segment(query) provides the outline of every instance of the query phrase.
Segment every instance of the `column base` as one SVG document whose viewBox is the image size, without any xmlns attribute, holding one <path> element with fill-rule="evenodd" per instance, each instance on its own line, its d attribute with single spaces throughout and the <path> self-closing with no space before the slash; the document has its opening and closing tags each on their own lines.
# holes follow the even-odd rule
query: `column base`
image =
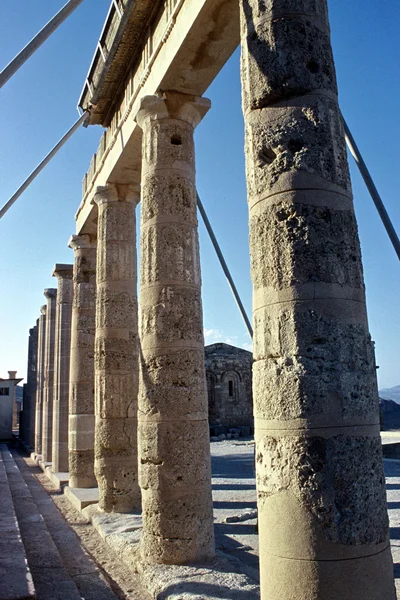
<svg viewBox="0 0 400 600">
<path fill-rule="evenodd" d="M 98 488 L 72 488 L 67 485 L 64 489 L 64 493 L 71 503 L 77 510 L 82 511 L 86 507 L 92 504 L 95 504 L 99 502 L 99 492 Z"/>
</svg>

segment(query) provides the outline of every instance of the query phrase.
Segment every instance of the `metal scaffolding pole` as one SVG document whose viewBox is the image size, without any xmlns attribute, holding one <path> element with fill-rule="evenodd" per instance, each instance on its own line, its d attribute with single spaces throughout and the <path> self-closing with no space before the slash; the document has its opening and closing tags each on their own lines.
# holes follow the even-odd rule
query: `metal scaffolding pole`
<svg viewBox="0 0 400 600">
<path fill-rule="evenodd" d="M 0 89 L 19 69 L 51 35 L 84 0 L 70 0 L 41 30 L 21 51 L 0 73 Z"/>
<path fill-rule="evenodd" d="M 220 263 L 239 309 L 248 331 L 251 338 L 253 338 L 253 330 L 251 324 L 244 307 L 232 277 L 221 250 L 209 221 L 203 205 L 197 192 L 197 200 L 198 208 L 217 255 Z"/>
<path fill-rule="evenodd" d="M 379 214 L 397 255 L 400 261 L 400 241 L 388 214 L 378 191 L 354 139 L 344 118 L 342 116 L 345 132 L 346 143 L 357 165 Z"/>
<path fill-rule="evenodd" d="M 39 174 L 69 139 L 80 126 L 85 122 L 89 115 L 87 110 L 66 133 L 61 139 L 40 163 L 13 195 L 0 211 L 0 220 L 5 214 Z"/>
</svg>

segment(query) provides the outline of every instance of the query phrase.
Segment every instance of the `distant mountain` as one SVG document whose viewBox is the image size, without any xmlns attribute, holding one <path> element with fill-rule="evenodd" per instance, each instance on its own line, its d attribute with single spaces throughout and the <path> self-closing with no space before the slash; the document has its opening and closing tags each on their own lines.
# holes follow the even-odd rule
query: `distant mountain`
<svg viewBox="0 0 400 600">
<path fill-rule="evenodd" d="M 380 407 L 381 419 L 381 427 L 385 430 L 400 430 L 400 405 L 392 400 L 388 400 L 380 398 L 379 403 Z"/>
<path fill-rule="evenodd" d="M 400 385 L 398 385 L 391 388 L 389 388 L 383 389 L 379 391 L 379 397 L 385 399 L 392 400 L 400 404 Z"/>
</svg>

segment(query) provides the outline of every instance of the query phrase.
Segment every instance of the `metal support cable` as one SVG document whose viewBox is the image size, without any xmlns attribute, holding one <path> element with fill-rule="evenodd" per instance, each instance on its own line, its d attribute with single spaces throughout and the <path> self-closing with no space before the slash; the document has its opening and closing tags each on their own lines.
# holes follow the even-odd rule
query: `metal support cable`
<svg viewBox="0 0 400 600">
<path fill-rule="evenodd" d="M 0 211 L 0 220 L 5 214 L 45 167 L 75 132 L 87 119 L 89 117 L 89 113 L 87 110 L 75 123 L 39 164 L 3 207 Z"/>
<path fill-rule="evenodd" d="M 197 192 L 197 204 L 204 223 L 218 257 L 220 263 L 239 309 L 248 331 L 251 338 L 253 338 L 253 330 L 251 324 L 244 307 L 232 277 L 221 250 L 209 221 L 203 205 Z"/>
<path fill-rule="evenodd" d="M 380 195 L 365 163 L 354 139 L 344 118 L 342 116 L 345 132 L 345 138 L 349 149 L 357 165 L 378 212 L 396 253 L 400 261 L 400 241 L 384 205 Z"/>
<path fill-rule="evenodd" d="M 0 89 L 36 51 L 50 36 L 70 15 L 84 0 L 70 0 L 40 31 L 21 51 L 0 73 Z"/>
</svg>

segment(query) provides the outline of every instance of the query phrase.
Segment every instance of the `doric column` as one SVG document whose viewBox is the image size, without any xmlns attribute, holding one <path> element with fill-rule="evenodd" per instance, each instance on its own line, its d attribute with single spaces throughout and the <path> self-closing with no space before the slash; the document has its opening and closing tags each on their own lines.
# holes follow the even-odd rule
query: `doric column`
<svg viewBox="0 0 400 600">
<path fill-rule="evenodd" d="M 56 264 L 53 271 L 53 276 L 57 277 L 58 283 L 56 310 L 55 337 L 54 362 L 54 386 L 53 409 L 53 432 L 52 455 L 52 472 L 68 472 L 68 427 L 69 411 L 68 407 L 69 395 L 70 357 L 71 333 L 71 322 L 73 291 L 73 265 L 65 264 Z"/>
<path fill-rule="evenodd" d="M 41 314 L 39 319 L 38 332 L 38 349 L 37 372 L 36 402 L 35 405 L 35 450 L 36 454 L 41 455 L 42 453 L 42 414 L 44 387 L 43 389 L 44 379 L 44 367 L 45 345 L 46 321 L 46 316 L 47 306 L 43 305 L 40 310 Z"/>
<path fill-rule="evenodd" d="M 379 428 L 378 400 L 373 349 L 367 323 L 361 255 L 353 207 L 342 121 L 337 100 L 326 0 L 241 0 L 243 105 L 246 133 L 246 157 L 254 315 L 254 352 L 253 383 L 256 426 L 256 453 L 262 599 L 276 600 L 284 598 L 334 600 L 395 600 Z"/>
<path fill-rule="evenodd" d="M 209 559 L 214 553 L 213 518 L 211 492 L 209 432 L 202 321 L 201 283 L 197 226 L 194 147 L 193 135 L 195 127 L 209 108 L 209 100 L 169 92 L 164 99 L 154 96 L 143 97 L 137 120 L 143 130 L 142 165 L 140 330 L 141 348 L 141 388 L 139 394 L 139 463 L 143 513 L 142 557 L 153 562 L 178 564 Z"/>
<path fill-rule="evenodd" d="M 106 512 L 131 512 L 140 508 L 140 492 L 138 482 L 137 447 L 138 344 L 137 287 L 136 243 L 136 223 L 135 210 L 140 194 L 132 186 L 109 185 L 97 189 L 95 199 L 98 209 L 97 273 L 96 306 L 95 379 L 95 472 L 99 488 L 99 507 Z"/>
<path fill-rule="evenodd" d="M 27 425 L 25 429 L 26 437 L 26 441 L 31 448 L 34 448 L 35 424 L 36 395 L 37 381 L 38 342 L 38 328 L 39 320 L 37 320 L 36 324 L 30 331 L 28 354 L 28 374 L 27 379 L 29 402 L 28 414 L 23 417 L 27 419 Z"/>
<path fill-rule="evenodd" d="M 69 469 L 70 475 L 69 484 L 70 488 L 88 488 L 97 486 L 94 470 L 94 351 L 95 327 L 96 260 L 96 240 L 88 235 L 73 235 L 68 244 L 74 251 L 73 290 L 73 304 L 72 309 L 71 332 L 70 377 L 69 404 Z"/>
<path fill-rule="evenodd" d="M 47 301 L 46 324 L 44 360 L 44 383 L 42 426 L 42 461 L 51 463 L 52 457 L 53 402 L 54 380 L 54 350 L 55 334 L 56 306 L 57 290 L 52 288 L 43 290 Z"/>
</svg>

